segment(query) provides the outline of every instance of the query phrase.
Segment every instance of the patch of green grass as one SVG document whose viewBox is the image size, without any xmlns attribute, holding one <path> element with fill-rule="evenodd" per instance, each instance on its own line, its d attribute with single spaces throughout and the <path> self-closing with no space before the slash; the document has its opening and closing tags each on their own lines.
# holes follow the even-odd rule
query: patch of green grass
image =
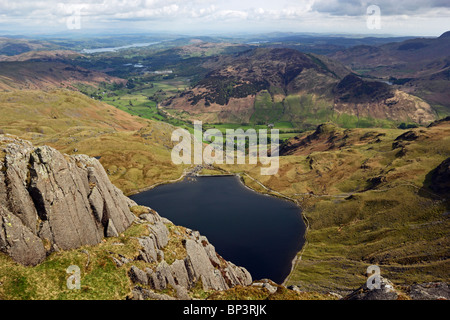
<svg viewBox="0 0 450 320">
<path fill-rule="evenodd" d="M 376 127 L 381 128 L 395 128 L 397 125 L 395 121 L 384 119 L 378 119 L 367 117 L 359 117 L 352 115 L 346 114 L 341 114 L 336 116 L 333 121 L 340 126 L 344 128 L 372 128 Z"/>
<path fill-rule="evenodd" d="M 213 293 L 207 297 L 207 300 L 234 300 L 232 301 L 241 300 L 334 300 L 337 298 L 328 294 L 323 294 L 315 292 L 297 292 L 278 285 L 272 282 L 270 284 L 277 289 L 276 292 L 271 294 L 267 289 L 256 286 L 249 286 L 245 287 L 241 286 L 237 286 L 227 290 Z"/>
<path fill-rule="evenodd" d="M 274 123 L 274 128 L 285 129 L 294 129 L 294 127 L 290 121 L 278 121 Z"/>
<path fill-rule="evenodd" d="M 25 267 L 14 262 L 4 254 L 0 254 L 0 277 L 2 284 L 0 288 L 0 298 L 7 300 L 80 300 L 110 300 L 125 299 L 130 292 L 131 284 L 126 273 L 126 268 L 117 268 L 108 252 L 115 252 L 119 246 L 112 245 L 112 239 L 108 239 L 107 243 L 103 243 L 97 246 L 85 247 L 79 249 L 59 252 L 51 255 L 41 264 L 35 267 Z M 67 280 L 70 275 L 65 272 L 70 265 L 77 265 L 81 271 L 81 290 L 70 290 L 67 286 Z M 132 246 L 129 250 L 136 250 Z"/>
<path fill-rule="evenodd" d="M 256 95 L 254 106 L 255 110 L 250 119 L 250 123 L 251 122 L 255 124 L 261 124 L 259 123 L 265 124 L 274 123 L 280 120 L 283 114 L 284 108 L 282 102 L 273 102 L 271 94 L 267 91 L 263 90 Z"/>
</svg>

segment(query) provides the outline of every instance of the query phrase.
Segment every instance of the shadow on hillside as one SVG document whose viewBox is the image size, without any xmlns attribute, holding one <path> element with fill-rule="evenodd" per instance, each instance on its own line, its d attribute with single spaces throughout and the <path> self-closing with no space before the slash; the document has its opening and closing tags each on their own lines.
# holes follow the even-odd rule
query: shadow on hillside
<svg viewBox="0 0 450 320">
<path fill-rule="evenodd" d="M 433 177 L 438 169 L 438 167 L 436 167 L 427 174 L 423 183 L 423 187 L 419 189 L 418 194 L 422 197 L 438 201 L 444 200 L 444 203 L 447 211 L 450 212 L 450 189 L 441 188 L 433 184 Z"/>
</svg>

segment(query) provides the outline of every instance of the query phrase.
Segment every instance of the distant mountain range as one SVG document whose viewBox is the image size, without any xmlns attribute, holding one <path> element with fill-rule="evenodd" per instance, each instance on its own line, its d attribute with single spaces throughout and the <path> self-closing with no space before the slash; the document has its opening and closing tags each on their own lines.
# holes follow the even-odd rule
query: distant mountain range
<svg viewBox="0 0 450 320">
<path fill-rule="evenodd" d="M 67 50 L 57 50 L 47 51 L 43 50 L 41 51 L 30 51 L 16 55 L 10 56 L 0 56 L 0 90 L 23 89 L 40 89 L 65 87 L 74 88 L 73 85 L 81 83 L 88 84 L 97 85 L 104 82 L 109 83 L 126 83 L 126 80 L 110 76 L 104 73 L 85 69 L 81 67 L 68 64 L 66 61 L 81 55 L 75 52 Z"/>
</svg>

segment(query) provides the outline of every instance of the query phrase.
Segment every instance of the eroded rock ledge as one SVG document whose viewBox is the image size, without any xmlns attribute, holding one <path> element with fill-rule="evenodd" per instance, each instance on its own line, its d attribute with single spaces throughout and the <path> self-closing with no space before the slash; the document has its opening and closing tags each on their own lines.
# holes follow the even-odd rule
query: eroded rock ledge
<svg viewBox="0 0 450 320">
<path fill-rule="evenodd" d="M 16 261 L 25 265 L 36 265 L 43 261 L 48 253 L 57 250 L 67 250 L 86 245 L 94 245 L 100 242 L 104 236 L 114 236 L 128 228 L 136 217 L 129 210 L 130 200 L 117 188 L 111 184 L 101 164 L 95 159 L 84 155 L 70 156 L 64 155 L 49 146 L 34 147 L 31 143 L 8 136 L 0 135 L 0 148 L 1 152 L 0 163 L 0 251 L 8 254 Z"/>
<path fill-rule="evenodd" d="M 244 268 L 237 266 L 221 257 L 216 251 L 213 245 L 209 243 L 208 239 L 197 231 L 183 228 L 183 234 L 176 231 L 184 249 L 184 257 L 176 259 L 169 264 L 164 257 L 164 252 L 167 248 L 171 236 L 166 226 L 174 226 L 169 220 L 162 218 L 153 210 L 147 208 L 149 212 L 139 216 L 139 220 L 134 222 L 146 225 L 150 235 L 137 238 L 142 247 L 136 260 L 148 262 L 145 269 L 136 267 L 131 261 L 114 260 L 119 267 L 123 262 L 131 265 L 128 274 L 133 283 L 137 285 L 133 291 L 133 297 L 138 300 L 152 297 L 153 290 L 159 291 L 171 288 L 176 289 L 176 297 L 180 299 L 189 299 L 187 292 L 199 283 L 204 291 L 215 291 L 226 290 L 238 285 L 246 286 L 252 284 L 252 278 L 249 272 Z"/>
</svg>

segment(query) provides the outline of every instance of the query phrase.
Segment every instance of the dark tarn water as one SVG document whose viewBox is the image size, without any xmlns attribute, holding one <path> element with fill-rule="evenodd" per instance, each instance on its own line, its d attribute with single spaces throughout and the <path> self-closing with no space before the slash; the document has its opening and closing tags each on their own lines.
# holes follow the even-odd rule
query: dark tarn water
<svg viewBox="0 0 450 320">
<path fill-rule="evenodd" d="M 289 201 L 257 193 L 245 187 L 235 175 L 226 177 L 195 177 L 193 181 L 186 179 L 178 183 L 163 185 L 130 197 L 139 204 L 153 208 L 162 216 L 170 220 L 175 224 L 197 230 L 208 238 L 221 256 L 239 266 L 245 267 L 255 280 L 267 278 L 281 284 L 291 271 L 292 260 L 303 245 L 304 239 L 305 225 L 302 219 L 300 208 L 293 203 Z"/>
</svg>

